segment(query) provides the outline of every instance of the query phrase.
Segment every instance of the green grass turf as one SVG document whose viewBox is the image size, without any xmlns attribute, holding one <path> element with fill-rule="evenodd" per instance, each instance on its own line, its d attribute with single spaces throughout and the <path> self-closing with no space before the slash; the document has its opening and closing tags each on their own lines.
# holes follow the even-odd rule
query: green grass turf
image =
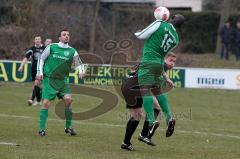
<svg viewBox="0 0 240 159">
<path fill-rule="evenodd" d="M 134 135 L 132 141 L 133 145 L 137 151 L 133 152 L 129 152 L 119 149 L 122 142 L 128 117 L 128 113 L 125 108 L 124 101 L 119 98 L 119 105 L 109 112 L 91 120 L 83 121 L 76 121 L 72 124 L 78 133 L 78 136 L 72 137 L 65 135 L 64 130 L 65 122 L 56 116 L 53 105 L 50 110 L 47 126 L 47 137 L 37 137 L 39 114 L 39 107 L 27 107 L 26 101 L 31 91 L 31 86 L 28 84 L 16 84 L 10 83 L 6 84 L 0 83 L 0 143 L 5 142 L 16 143 L 21 146 L 13 146 L 0 144 L 0 159 L 35 159 L 39 158 L 58 159 L 120 159 L 170 159 L 174 158 L 181 159 L 239 159 L 240 155 L 240 123 L 239 125 L 240 116 L 239 91 L 210 90 L 206 89 L 175 89 L 169 93 L 170 104 L 177 120 L 175 134 L 170 138 L 165 138 L 165 123 L 162 116 L 160 119 L 161 127 L 156 133 L 153 139 L 157 145 L 156 147 L 151 147 L 137 141 L 137 137 L 140 131 L 141 124 Z M 88 110 L 95 107 L 102 100 L 97 98 L 83 95 L 73 95 L 74 100 L 73 109 L 75 112 Z M 106 87 L 99 88 L 114 92 L 113 87 Z"/>
<path fill-rule="evenodd" d="M 209 53 L 207 54 L 178 54 L 178 61 L 177 59 L 178 66 L 187 67 L 192 67 L 209 68 L 222 68 L 235 69 L 239 69 L 240 63 L 240 61 L 236 61 L 235 57 L 232 53 L 231 55 L 230 53 L 229 60 L 223 60 L 218 57 L 220 56 L 213 53 Z"/>
</svg>

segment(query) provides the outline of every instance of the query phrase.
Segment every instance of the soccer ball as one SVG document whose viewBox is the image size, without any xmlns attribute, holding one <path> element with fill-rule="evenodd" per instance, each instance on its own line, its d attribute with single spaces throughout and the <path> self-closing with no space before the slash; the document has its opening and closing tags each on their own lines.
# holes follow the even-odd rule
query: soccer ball
<svg viewBox="0 0 240 159">
<path fill-rule="evenodd" d="M 158 7 L 157 7 L 154 12 L 154 17 L 158 20 L 167 21 L 168 20 L 170 16 L 170 12 L 169 11 L 166 7 L 160 7 L 162 6 Z"/>
</svg>

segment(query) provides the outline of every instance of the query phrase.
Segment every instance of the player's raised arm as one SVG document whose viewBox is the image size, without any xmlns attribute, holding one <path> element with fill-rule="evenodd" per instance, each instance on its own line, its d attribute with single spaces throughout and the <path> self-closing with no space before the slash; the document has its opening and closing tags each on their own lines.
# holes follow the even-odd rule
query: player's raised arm
<svg viewBox="0 0 240 159">
<path fill-rule="evenodd" d="M 141 31 L 134 33 L 135 36 L 139 39 L 146 39 L 150 37 L 159 27 L 161 25 L 161 21 L 159 20 L 157 20 L 155 21 L 147 27 Z"/>
<path fill-rule="evenodd" d="M 83 64 L 83 62 L 81 60 L 77 51 L 76 50 L 73 58 L 73 62 L 75 67 L 78 71 L 79 75 L 80 76 L 78 77 L 82 79 L 85 75 L 85 71 L 86 73 L 87 66 Z"/>
<path fill-rule="evenodd" d="M 22 61 L 20 67 L 18 69 L 19 72 L 22 72 L 23 70 L 24 65 L 27 63 L 27 58 L 25 57 Z"/>
<path fill-rule="evenodd" d="M 172 81 L 169 77 L 167 73 L 165 72 L 163 72 L 163 76 L 165 80 L 170 86 L 172 89 L 174 87 L 174 83 Z"/>
<path fill-rule="evenodd" d="M 18 69 L 19 72 L 22 72 L 23 70 L 24 65 L 26 64 L 28 59 L 30 58 L 33 53 L 33 52 L 32 48 L 31 48 L 27 50 L 25 54 L 25 56 L 21 63 L 20 67 Z"/>
<path fill-rule="evenodd" d="M 38 60 L 37 69 L 37 78 L 40 80 L 44 79 L 43 78 L 43 70 L 44 62 L 48 57 L 50 54 L 50 46 L 51 45 L 47 46 Z"/>
</svg>

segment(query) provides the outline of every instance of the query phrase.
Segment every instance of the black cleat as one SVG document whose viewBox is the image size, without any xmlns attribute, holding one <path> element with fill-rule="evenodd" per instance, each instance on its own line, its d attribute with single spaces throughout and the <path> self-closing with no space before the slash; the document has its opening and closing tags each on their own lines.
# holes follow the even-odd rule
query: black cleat
<svg viewBox="0 0 240 159">
<path fill-rule="evenodd" d="M 167 129 L 166 132 L 166 137 L 168 137 L 172 136 L 172 135 L 174 132 L 175 123 L 176 123 L 175 119 L 171 118 L 168 123 Z"/>
<path fill-rule="evenodd" d="M 152 146 L 156 146 L 156 144 L 154 144 L 151 140 L 146 137 L 143 137 L 140 133 L 138 139 L 138 140 L 147 144 L 148 145 Z"/>
<path fill-rule="evenodd" d="M 38 132 L 39 136 L 46 136 L 46 134 L 45 130 L 41 130 Z"/>
<path fill-rule="evenodd" d="M 158 121 L 155 121 L 153 125 L 154 126 L 151 126 L 147 137 L 150 141 L 151 139 L 154 134 L 156 130 L 159 126 L 160 125 Z"/>
<path fill-rule="evenodd" d="M 132 145 L 130 142 L 130 144 L 126 144 L 123 142 L 121 146 L 121 149 L 124 149 L 128 151 L 135 151 L 135 150 Z"/>
<path fill-rule="evenodd" d="M 68 133 L 72 136 L 78 135 L 77 134 L 73 128 L 65 128 L 65 133 L 68 134 Z"/>
</svg>

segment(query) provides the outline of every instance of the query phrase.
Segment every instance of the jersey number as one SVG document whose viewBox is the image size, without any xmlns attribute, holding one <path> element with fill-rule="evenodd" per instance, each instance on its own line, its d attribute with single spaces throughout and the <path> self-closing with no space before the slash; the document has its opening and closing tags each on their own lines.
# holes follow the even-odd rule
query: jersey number
<svg viewBox="0 0 240 159">
<path fill-rule="evenodd" d="M 174 42 L 172 39 L 174 38 L 170 35 L 172 34 L 166 33 L 164 36 L 164 40 L 162 41 L 161 48 L 165 51 L 163 52 L 168 52 L 170 47 L 171 47 Z"/>
</svg>

